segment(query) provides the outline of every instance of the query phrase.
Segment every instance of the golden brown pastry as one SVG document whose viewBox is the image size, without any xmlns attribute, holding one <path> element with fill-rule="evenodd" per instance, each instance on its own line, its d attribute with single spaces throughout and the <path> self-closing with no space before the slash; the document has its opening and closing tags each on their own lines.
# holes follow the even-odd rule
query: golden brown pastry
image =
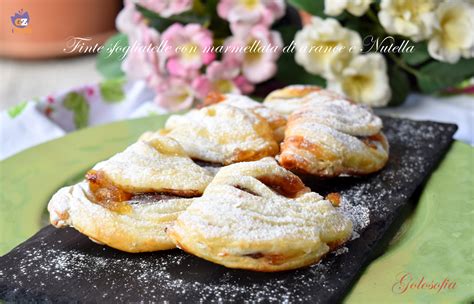
<svg viewBox="0 0 474 304">
<path fill-rule="evenodd" d="M 233 94 L 228 94 L 210 93 L 206 99 L 206 104 L 209 105 L 220 103 L 228 104 L 242 109 L 251 110 L 255 114 L 266 120 L 268 122 L 274 133 L 274 136 L 277 142 L 281 142 L 284 137 L 284 132 L 286 125 L 286 118 L 282 115 L 258 102 L 248 97 L 243 95 Z"/>
<path fill-rule="evenodd" d="M 128 193 L 135 193 L 158 192 L 174 194 L 181 196 L 192 196 L 201 194 L 212 179 L 212 174 L 192 161 L 177 141 L 168 137 L 153 134 L 146 139 L 142 136 L 140 140 L 130 146 L 124 151 L 115 155 L 109 159 L 95 165 L 88 173 L 86 177 L 93 185 L 102 188 L 111 188 L 116 187 Z"/>
<path fill-rule="evenodd" d="M 62 188 L 53 196 L 48 205 L 48 210 L 50 214 L 50 221 L 53 226 L 60 228 L 69 226 L 74 228 L 99 244 L 104 244 L 119 250 L 133 253 L 163 250 L 175 248 L 174 244 L 165 233 L 166 226 L 172 224 L 176 217 L 190 205 L 194 198 L 184 198 L 155 194 L 144 194 L 132 196 L 127 201 L 102 203 L 95 200 L 94 195 L 90 190 L 88 182 L 85 181 L 75 185 Z"/>
<path fill-rule="evenodd" d="M 193 197 L 200 196 L 212 178 L 212 174 L 194 163 L 175 140 L 154 134 L 145 140 L 140 140 L 108 160 L 99 163 L 86 174 L 86 181 L 73 186 L 62 188 L 53 196 L 48 205 L 51 224 L 57 227 L 71 226 L 95 241 L 123 251 L 132 252 L 142 252 L 169 249 L 175 247 L 164 230 L 192 201 Z"/>
<path fill-rule="evenodd" d="M 334 92 L 322 88 L 318 86 L 302 85 L 291 85 L 272 92 L 265 98 L 263 105 L 277 112 L 286 117 L 299 108 L 309 100 L 331 100 L 344 97 Z"/>
<path fill-rule="evenodd" d="M 281 153 L 278 157 L 278 161 L 283 167 L 297 172 L 325 177 L 337 176 L 342 174 L 357 175 L 365 175 L 379 170 L 384 167 L 388 159 L 388 143 L 382 131 L 382 121 L 370 109 L 363 106 L 354 104 L 344 99 L 335 99 L 333 100 L 314 100 L 307 102 L 289 116 L 284 140 L 281 146 Z"/>
<path fill-rule="evenodd" d="M 279 147 L 273 135 L 273 131 L 266 120 L 250 111 L 226 104 L 221 103 L 197 110 L 192 110 L 183 115 L 172 115 L 165 124 L 165 129 L 158 132 L 178 141 L 189 156 L 194 159 L 214 163 L 218 163 L 226 165 L 237 162 L 257 160 L 267 156 L 273 156 L 278 153 Z"/>
<path fill-rule="evenodd" d="M 258 161 L 235 164 L 222 168 L 208 187 L 202 197 L 195 199 L 188 209 L 179 216 L 175 223 L 167 230 L 168 234 L 178 247 L 188 252 L 205 259 L 228 267 L 270 272 L 288 270 L 306 266 L 318 261 L 327 253 L 349 239 L 352 231 L 352 222 L 338 212 L 329 201 L 325 200 L 318 194 L 310 191 L 297 176 L 279 166 L 273 158 L 266 158 Z"/>
</svg>

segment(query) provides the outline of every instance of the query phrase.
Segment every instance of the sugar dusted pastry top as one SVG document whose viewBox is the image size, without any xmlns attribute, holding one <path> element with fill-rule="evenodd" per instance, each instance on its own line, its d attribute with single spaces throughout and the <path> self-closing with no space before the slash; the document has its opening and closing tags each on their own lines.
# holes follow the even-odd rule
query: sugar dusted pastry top
<svg viewBox="0 0 474 304">
<path fill-rule="evenodd" d="M 325 200 L 318 194 L 310 191 L 297 176 L 277 165 L 274 159 L 266 158 L 259 161 L 234 164 L 220 170 L 201 198 L 197 198 L 186 211 L 179 216 L 175 224 L 167 231 L 172 239 L 183 249 L 206 259 L 229 267 L 265 271 L 277 271 L 298 268 L 315 262 L 331 249 L 343 243 L 350 237 L 352 230 L 351 222 L 336 210 L 329 201 Z"/>
<path fill-rule="evenodd" d="M 308 98 L 306 103 L 292 113 L 292 119 L 305 119 L 314 123 L 324 125 L 344 133 L 355 136 L 368 136 L 376 134 L 382 129 L 382 121 L 379 117 L 375 115 L 371 109 L 365 106 L 354 104 L 344 99 L 338 99 Z"/>
<path fill-rule="evenodd" d="M 91 171 L 103 173 L 114 185 L 128 192 L 134 193 L 139 192 L 161 192 L 179 194 L 186 196 L 194 195 L 202 193 L 211 180 L 213 175 L 196 164 L 188 157 L 183 149 L 178 142 L 171 138 L 153 134 L 131 145 L 124 151 L 115 155 L 109 159 L 95 165 Z"/>
<path fill-rule="evenodd" d="M 286 119 L 284 116 L 260 103 L 246 96 L 237 94 L 213 94 L 208 98 L 216 100 L 213 102 L 219 102 L 237 107 L 243 109 L 250 110 L 254 113 L 258 115 L 262 118 L 266 120 L 274 131 L 275 138 L 279 142 L 283 139 L 284 133 L 284 129 L 286 125 Z"/>
<path fill-rule="evenodd" d="M 388 159 L 388 142 L 381 131 L 382 127 L 382 120 L 374 114 L 371 109 L 340 98 L 330 99 L 313 98 L 311 93 L 304 104 L 289 116 L 284 140 L 281 146 L 281 152 L 278 158 L 279 163 L 285 168 L 302 173 L 326 177 L 337 176 L 341 174 L 362 175 L 371 173 L 380 170 L 386 163 Z"/>
<path fill-rule="evenodd" d="M 128 252 L 143 252 L 163 250 L 175 248 L 174 244 L 165 233 L 165 228 L 173 222 L 181 212 L 185 210 L 192 202 L 193 198 L 186 198 L 155 196 L 150 196 L 146 201 L 142 199 L 142 195 L 134 197 L 129 201 L 120 202 L 120 208 L 110 208 L 110 205 L 105 205 L 95 202 L 88 182 L 84 181 L 75 185 L 61 188 L 51 199 L 48 205 L 51 224 L 58 228 L 69 226 L 73 227 L 97 243 L 104 244 L 117 249 Z"/>
<path fill-rule="evenodd" d="M 263 105 L 279 113 L 284 116 L 288 116 L 303 105 L 309 100 L 319 101 L 320 100 L 327 100 L 342 99 L 342 96 L 334 92 L 323 89 L 319 86 L 301 85 L 291 85 L 272 92 L 265 98 Z"/>
<path fill-rule="evenodd" d="M 172 115 L 165 124 L 165 128 L 159 132 L 179 142 L 185 151 L 191 158 L 214 163 L 228 164 L 236 162 L 254 160 L 269 156 L 275 156 L 278 152 L 278 145 L 273 136 L 273 131 L 267 121 L 250 111 L 226 104 L 221 103 L 197 110 L 192 110 L 183 115 Z"/>
</svg>

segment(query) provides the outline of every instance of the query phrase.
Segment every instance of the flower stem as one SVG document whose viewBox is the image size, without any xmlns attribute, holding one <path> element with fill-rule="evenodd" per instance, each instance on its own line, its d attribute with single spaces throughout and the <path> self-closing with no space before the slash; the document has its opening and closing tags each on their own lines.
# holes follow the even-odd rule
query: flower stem
<svg viewBox="0 0 474 304">
<path fill-rule="evenodd" d="M 419 75 L 419 72 L 414 69 L 406 64 L 406 63 L 394 54 L 392 53 L 388 53 L 389 57 L 401 68 L 411 74 L 415 76 Z"/>
<path fill-rule="evenodd" d="M 379 24 L 379 21 L 376 15 L 375 14 L 372 9 L 368 9 L 370 10 L 367 10 L 367 15 L 371 20 L 377 24 Z"/>
<path fill-rule="evenodd" d="M 381 24 L 376 14 L 372 9 L 373 8 L 369 8 L 369 10 L 365 13 L 374 24 L 375 26 L 373 30 L 379 36 L 385 36 L 386 34 L 385 30 Z"/>
</svg>

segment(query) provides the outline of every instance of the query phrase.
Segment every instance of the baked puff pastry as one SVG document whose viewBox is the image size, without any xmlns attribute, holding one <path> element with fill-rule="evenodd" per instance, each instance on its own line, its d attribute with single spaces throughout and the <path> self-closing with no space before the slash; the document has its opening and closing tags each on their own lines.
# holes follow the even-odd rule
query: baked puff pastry
<svg viewBox="0 0 474 304">
<path fill-rule="evenodd" d="M 208 187 L 202 197 L 195 199 L 188 209 L 179 216 L 174 224 L 167 230 L 168 234 L 178 247 L 197 256 L 227 267 L 269 272 L 299 268 L 319 261 L 326 253 L 347 241 L 352 233 L 352 222 L 336 210 L 330 202 L 324 199 L 318 194 L 310 191 L 297 176 L 279 166 L 273 158 L 266 158 L 258 161 L 235 164 L 222 168 Z"/>
<path fill-rule="evenodd" d="M 213 177 L 211 173 L 197 165 L 186 155 L 178 143 L 171 138 L 155 135 L 145 141 L 140 140 L 108 160 L 99 163 L 86 174 L 86 181 L 73 186 L 62 188 L 53 196 L 48 205 L 51 224 L 59 228 L 67 226 L 73 227 L 95 241 L 123 251 L 134 252 L 154 251 L 174 248 L 174 244 L 165 234 L 165 227 L 173 222 L 180 213 L 185 210 L 192 201 L 193 197 L 200 196 Z"/>
<path fill-rule="evenodd" d="M 291 85 L 272 92 L 264 99 L 263 105 L 271 109 L 284 116 L 287 117 L 292 113 L 310 100 L 327 100 L 342 99 L 342 96 L 334 92 L 322 88 L 318 86 L 302 85 Z"/>
<path fill-rule="evenodd" d="M 379 170 L 384 167 L 388 159 L 388 143 L 382 131 L 382 121 L 370 109 L 363 106 L 354 104 L 344 99 L 336 99 L 334 100 L 313 100 L 305 104 L 289 116 L 284 140 L 281 146 L 281 153 L 277 159 L 283 167 L 297 172 L 324 177 L 331 177 L 343 174 L 356 175 L 365 175 Z"/>
<path fill-rule="evenodd" d="M 143 138 L 130 146 L 124 151 L 115 155 L 108 160 L 98 163 L 87 173 L 86 178 L 90 181 L 92 191 L 99 195 L 107 197 L 117 192 L 117 195 L 127 195 L 122 193 L 142 193 L 155 192 L 173 194 L 186 197 L 200 195 L 213 178 L 212 174 L 192 161 L 178 142 L 171 138 L 154 134 L 145 139 Z"/>
<path fill-rule="evenodd" d="M 158 194 L 144 194 L 132 196 L 128 200 L 104 203 L 96 199 L 90 189 L 88 181 L 84 181 L 76 185 L 62 188 L 53 196 L 48 205 L 48 210 L 50 214 L 50 221 L 53 226 L 60 228 L 69 226 L 74 228 L 95 242 L 123 251 L 132 253 L 157 251 L 175 248 L 174 244 L 165 233 L 165 229 L 191 204 L 193 198 L 184 198 Z"/>
<path fill-rule="evenodd" d="M 205 100 L 205 104 L 210 105 L 218 103 L 228 104 L 242 109 L 250 110 L 255 114 L 259 116 L 268 122 L 273 131 L 275 138 L 277 142 L 281 142 L 284 137 L 284 132 L 286 125 L 286 118 L 282 115 L 275 111 L 263 105 L 263 104 L 243 95 L 233 94 L 228 94 L 210 93 Z"/>
<path fill-rule="evenodd" d="M 165 124 L 165 128 L 158 132 L 178 141 L 189 156 L 194 159 L 213 163 L 217 163 L 226 165 L 237 162 L 257 160 L 267 156 L 274 156 L 279 152 L 279 147 L 273 135 L 273 130 L 264 119 L 250 111 L 226 104 L 221 103 L 197 110 L 192 110 L 183 115 L 172 115 Z"/>
</svg>

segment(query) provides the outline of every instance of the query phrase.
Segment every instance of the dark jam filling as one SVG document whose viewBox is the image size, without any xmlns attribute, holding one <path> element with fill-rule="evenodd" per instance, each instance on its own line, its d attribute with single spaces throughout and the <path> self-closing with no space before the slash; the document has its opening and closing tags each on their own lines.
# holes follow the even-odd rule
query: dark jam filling
<svg viewBox="0 0 474 304">
<path fill-rule="evenodd" d="M 253 258 L 251 259 L 259 259 L 264 257 L 265 256 L 264 254 L 260 252 L 255 252 L 257 253 L 246 254 L 242 256 Z"/>
<path fill-rule="evenodd" d="M 223 165 L 219 163 L 213 163 L 201 160 L 195 159 L 193 159 L 193 162 L 199 166 L 203 168 L 209 167 L 214 168 L 219 168 L 223 167 Z"/>
<path fill-rule="evenodd" d="M 275 265 L 280 265 L 286 261 L 284 260 L 288 260 L 289 257 L 281 254 L 275 254 L 267 253 L 267 254 L 260 252 L 254 252 L 256 253 L 245 254 L 241 256 L 246 257 L 248 257 L 254 259 L 260 259 L 264 258 L 268 264 Z"/>
<path fill-rule="evenodd" d="M 130 204 L 142 204 L 155 203 L 159 201 L 161 202 L 170 200 L 174 199 L 187 198 L 192 198 L 188 196 L 182 196 L 171 194 L 155 192 L 150 192 L 152 193 L 138 193 L 134 194 L 128 202 Z M 191 196 L 194 197 L 200 197 L 198 196 Z"/>
<path fill-rule="evenodd" d="M 238 185 L 234 187 L 240 190 L 255 196 L 259 196 L 260 195 L 252 191 L 251 190 Z"/>
</svg>

